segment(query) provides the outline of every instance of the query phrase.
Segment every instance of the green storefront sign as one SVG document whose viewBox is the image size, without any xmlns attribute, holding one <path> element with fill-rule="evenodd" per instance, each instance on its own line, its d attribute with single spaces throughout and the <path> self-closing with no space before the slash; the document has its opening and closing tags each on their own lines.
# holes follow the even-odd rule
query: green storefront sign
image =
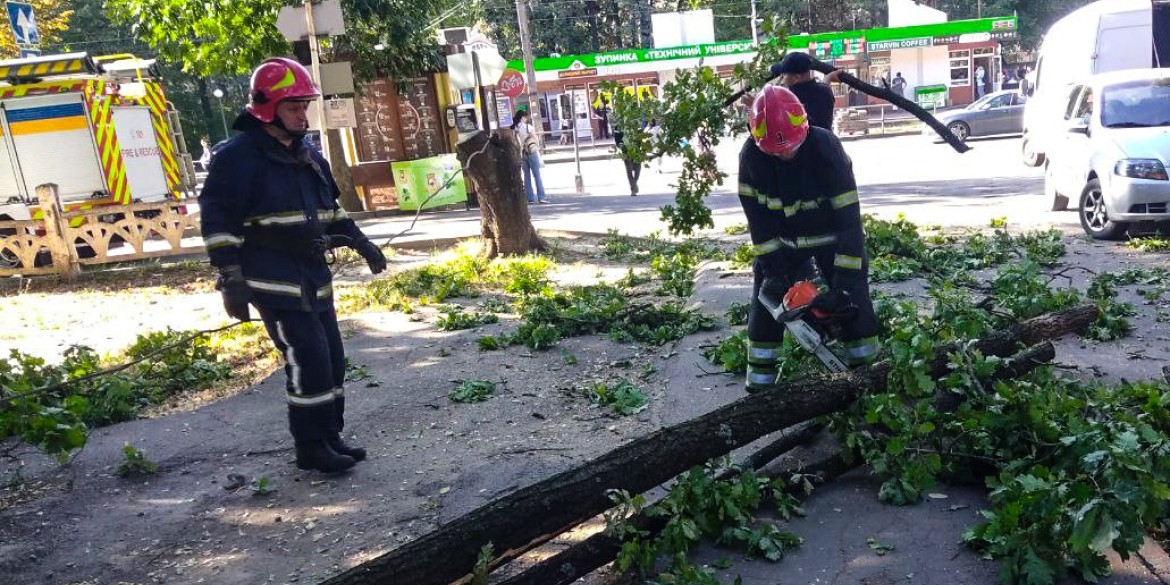
<svg viewBox="0 0 1170 585">
<path fill-rule="evenodd" d="M 933 39 L 928 36 L 923 38 L 917 38 L 869 42 L 867 46 L 868 51 L 872 52 L 899 49 L 929 47 L 933 45 Z"/>
<path fill-rule="evenodd" d="M 392 172 L 399 203 L 399 209 L 409 211 L 418 210 L 421 205 L 425 209 L 466 202 L 467 194 L 463 174 L 459 172 L 460 165 L 453 153 L 411 161 L 391 162 Z M 450 184 L 427 202 L 428 197 L 450 180 Z"/>
<path fill-rule="evenodd" d="M 1011 16 L 956 21 L 914 26 L 832 32 L 787 37 L 792 48 L 809 49 L 821 44 L 825 45 L 823 51 L 834 57 L 853 52 L 860 52 L 859 48 L 847 50 L 847 44 L 864 44 L 869 52 L 921 47 L 988 40 L 1002 41 L 1017 38 L 1018 18 Z M 730 55 L 743 55 L 745 60 L 756 51 L 750 40 L 693 45 L 660 49 L 641 49 L 534 59 L 535 72 L 552 72 L 568 70 L 585 70 L 602 67 Z M 523 60 L 511 60 L 507 67 L 520 71 L 524 70 Z"/>
</svg>

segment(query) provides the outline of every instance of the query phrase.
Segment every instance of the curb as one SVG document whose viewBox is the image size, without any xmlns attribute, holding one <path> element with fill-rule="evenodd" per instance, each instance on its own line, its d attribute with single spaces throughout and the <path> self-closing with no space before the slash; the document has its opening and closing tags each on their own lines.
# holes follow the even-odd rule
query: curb
<svg viewBox="0 0 1170 585">
<path fill-rule="evenodd" d="M 1151 538 L 1147 536 L 1139 550 L 1137 551 L 1137 555 L 1152 575 L 1164 584 L 1170 583 L 1170 555 L 1155 541 Z"/>
</svg>

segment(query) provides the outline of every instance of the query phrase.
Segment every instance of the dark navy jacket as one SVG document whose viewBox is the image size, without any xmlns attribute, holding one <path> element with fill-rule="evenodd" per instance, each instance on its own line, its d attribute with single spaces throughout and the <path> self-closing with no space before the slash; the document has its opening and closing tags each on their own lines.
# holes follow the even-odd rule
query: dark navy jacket
<svg viewBox="0 0 1170 585">
<path fill-rule="evenodd" d="M 297 244 L 322 234 L 342 236 L 342 244 L 353 243 L 365 237 L 337 202 L 339 191 L 324 157 L 313 148 L 296 139 L 288 148 L 272 137 L 249 114 L 242 114 L 234 127 L 245 131 L 224 145 L 215 155 L 199 199 L 203 236 L 212 266 L 239 265 L 259 307 L 263 309 L 314 311 L 324 310 L 332 306 L 332 279 L 330 269 L 323 254 L 298 253 Z"/>
<path fill-rule="evenodd" d="M 812 126 L 806 140 L 791 161 L 784 161 L 761 151 L 753 139 L 748 138 L 740 154 L 739 183 L 738 192 L 748 220 L 749 230 L 757 254 L 770 263 L 774 260 L 791 267 L 798 266 L 810 256 L 833 251 L 833 288 L 849 289 L 862 278 L 865 261 L 864 240 L 857 189 L 850 160 L 837 137 L 827 130 Z"/>
</svg>

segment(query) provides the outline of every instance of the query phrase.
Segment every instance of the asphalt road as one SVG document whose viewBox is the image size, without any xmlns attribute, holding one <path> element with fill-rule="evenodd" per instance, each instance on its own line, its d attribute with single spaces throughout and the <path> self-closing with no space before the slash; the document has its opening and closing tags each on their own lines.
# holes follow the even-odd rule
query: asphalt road
<svg viewBox="0 0 1170 585">
<path fill-rule="evenodd" d="M 846 141 L 845 148 L 852 157 L 864 212 L 892 219 L 900 214 L 917 223 L 927 225 L 984 227 L 994 218 L 1006 217 L 1012 226 L 1054 226 L 1077 231 L 1077 212 L 1051 212 L 1043 194 L 1042 171 L 1024 166 L 1019 159 L 1020 138 L 972 140 L 970 151 L 960 155 L 944 144 L 935 144 L 918 135 Z M 598 232 L 613 228 L 627 234 L 643 235 L 665 228 L 659 220 L 659 209 L 673 200 L 682 161 L 666 159 L 659 170 L 653 162 L 641 175 L 639 196 L 631 198 L 620 159 L 582 161 L 580 168 L 587 195 L 575 194 L 576 165 L 572 161 L 547 164 L 541 171 L 552 203 L 531 207 L 537 228 Z M 735 194 L 740 140 L 721 143 L 717 151 L 721 169 L 728 175 L 723 185 L 707 200 L 715 215 L 717 229 L 744 221 Z M 478 233 L 478 211 L 424 213 L 413 230 L 398 241 L 470 236 Z M 410 215 L 362 221 L 363 226 L 375 239 L 399 232 L 410 225 Z"/>
</svg>

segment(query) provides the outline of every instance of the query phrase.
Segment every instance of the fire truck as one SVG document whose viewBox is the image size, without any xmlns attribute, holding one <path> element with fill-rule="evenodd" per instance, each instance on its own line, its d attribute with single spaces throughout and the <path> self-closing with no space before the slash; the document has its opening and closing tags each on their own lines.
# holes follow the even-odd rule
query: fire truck
<svg viewBox="0 0 1170 585">
<path fill-rule="evenodd" d="M 195 174 L 191 157 L 186 149 L 178 114 L 166 99 L 155 62 L 126 55 L 91 57 L 84 52 L 0 61 L 0 220 L 21 220 L 41 217 L 35 190 L 38 185 L 56 183 L 65 211 L 86 210 L 110 205 L 109 220 L 122 217 L 115 206 L 180 199 L 194 194 Z"/>
</svg>

